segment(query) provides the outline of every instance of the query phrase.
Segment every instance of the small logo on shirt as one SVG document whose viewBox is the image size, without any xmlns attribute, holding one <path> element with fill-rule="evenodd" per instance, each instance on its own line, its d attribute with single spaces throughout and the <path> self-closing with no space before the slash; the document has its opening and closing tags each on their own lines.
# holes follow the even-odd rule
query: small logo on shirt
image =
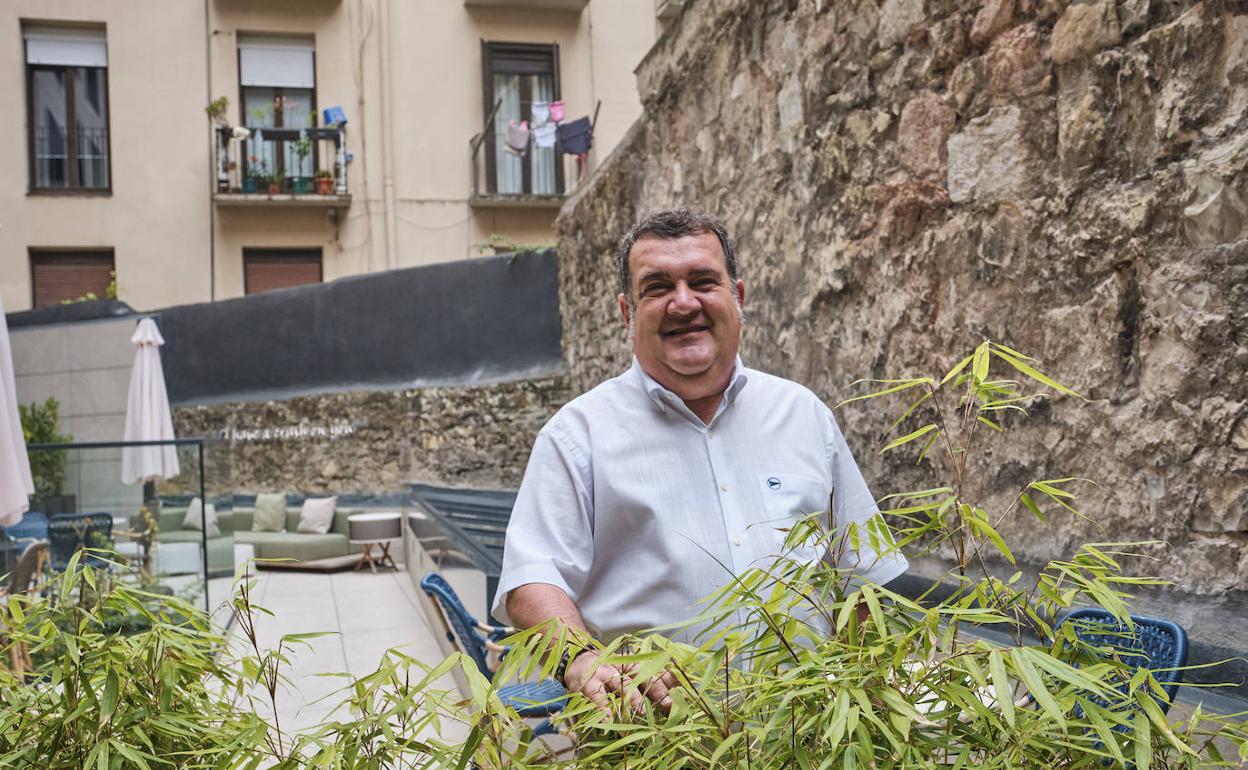
<svg viewBox="0 0 1248 770">
<path fill-rule="evenodd" d="M 779 490 L 782 485 L 781 481 L 778 477 L 772 476 L 767 479 L 767 484 L 769 488 L 774 491 Z"/>
</svg>

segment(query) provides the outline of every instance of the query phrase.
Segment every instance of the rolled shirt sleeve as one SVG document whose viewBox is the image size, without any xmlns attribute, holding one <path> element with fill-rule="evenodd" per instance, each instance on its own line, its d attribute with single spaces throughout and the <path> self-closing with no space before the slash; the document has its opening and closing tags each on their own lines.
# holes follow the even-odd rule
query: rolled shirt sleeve
<svg viewBox="0 0 1248 770">
<path fill-rule="evenodd" d="M 511 515 L 506 534 L 506 545 L 497 593 L 493 599 L 492 613 L 497 618 L 511 625 L 506 609 L 506 600 L 510 591 L 529 583 L 546 583 L 562 589 L 573 601 L 577 601 L 589 575 L 593 560 L 593 524 L 591 479 L 588 460 L 560 435 L 553 419 L 537 436 Z"/>
<path fill-rule="evenodd" d="M 850 524 L 857 525 L 857 549 L 845 541 L 839 549 L 836 565 L 840 569 L 852 571 L 854 581 L 868 581 L 881 586 L 908 570 L 908 562 L 898 549 L 858 466 L 831 411 L 825 407 L 827 445 L 833 488 L 834 519 L 843 536 Z"/>
</svg>

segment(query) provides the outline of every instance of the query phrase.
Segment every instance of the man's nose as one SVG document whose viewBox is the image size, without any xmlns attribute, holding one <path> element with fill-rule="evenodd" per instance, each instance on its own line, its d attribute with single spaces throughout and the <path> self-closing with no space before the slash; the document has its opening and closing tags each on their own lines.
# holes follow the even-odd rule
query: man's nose
<svg viewBox="0 0 1248 770">
<path fill-rule="evenodd" d="M 668 312 L 675 315 L 686 315 L 696 312 L 700 309 L 700 304 L 695 294 L 684 281 L 677 283 L 668 306 Z"/>
</svg>

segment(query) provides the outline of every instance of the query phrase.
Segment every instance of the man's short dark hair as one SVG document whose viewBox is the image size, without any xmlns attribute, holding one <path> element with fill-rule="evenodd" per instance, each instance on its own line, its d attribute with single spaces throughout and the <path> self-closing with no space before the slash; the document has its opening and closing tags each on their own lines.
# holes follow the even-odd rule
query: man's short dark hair
<svg viewBox="0 0 1248 770">
<path fill-rule="evenodd" d="M 735 290 L 738 273 L 736 257 L 732 242 L 723 224 L 714 216 L 695 209 L 680 208 L 650 214 L 632 227 L 621 240 L 617 257 L 617 265 L 621 292 L 632 304 L 630 264 L 630 252 L 637 241 L 645 236 L 653 236 L 665 239 L 672 239 L 712 232 L 719 241 L 730 280 Z"/>
</svg>

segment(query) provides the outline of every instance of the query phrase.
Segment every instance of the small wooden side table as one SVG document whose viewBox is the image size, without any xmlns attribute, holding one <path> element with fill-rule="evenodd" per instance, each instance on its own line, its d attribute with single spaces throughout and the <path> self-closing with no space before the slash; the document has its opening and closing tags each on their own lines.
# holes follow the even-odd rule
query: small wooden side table
<svg viewBox="0 0 1248 770">
<path fill-rule="evenodd" d="M 401 512 L 372 512 L 348 515 L 349 542 L 363 546 L 360 559 L 354 569 L 359 570 L 367 566 L 375 573 L 379 565 L 398 569 L 389 551 L 391 541 L 401 537 Z M 375 557 L 373 551 L 374 546 L 378 546 L 379 554 Z"/>
</svg>

